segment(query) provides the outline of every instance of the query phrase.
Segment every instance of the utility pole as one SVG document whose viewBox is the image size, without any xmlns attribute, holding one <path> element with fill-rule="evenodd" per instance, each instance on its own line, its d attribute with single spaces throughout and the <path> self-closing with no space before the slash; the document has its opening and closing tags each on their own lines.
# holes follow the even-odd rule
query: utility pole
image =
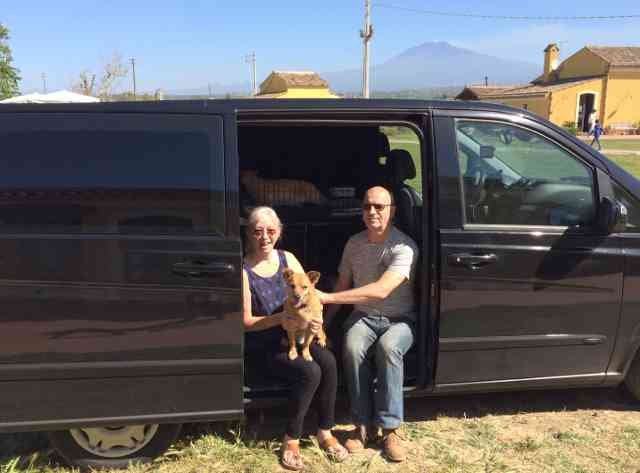
<svg viewBox="0 0 640 473">
<path fill-rule="evenodd" d="M 255 51 L 245 56 L 245 62 L 251 65 L 250 73 L 251 81 L 251 95 L 253 96 L 257 95 L 256 78 L 256 56 Z"/>
<path fill-rule="evenodd" d="M 43 93 L 45 94 L 47 93 L 46 78 L 46 73 L 43 72 L 41 75 L 43 83 Z"/>
<path fill-rule="evenodd" d="M 135 101 L 137 95 L 136 92 L 136 81 L 135 62 L 135 58 L 130 58 L 130 60 L 132 67 L 133 88 L 133 95 Z"/>
<path fill-rule="evenodd" d="M 362 94 L 364 98 L 369 98 L 369 42 L 373 35 L 373 28 L 370 22 L 370 0 L 365 0 L 365 10 L 364 29 L 360 31 L 360 36 L 363 40 L 363 75 Z"/>
</svg>

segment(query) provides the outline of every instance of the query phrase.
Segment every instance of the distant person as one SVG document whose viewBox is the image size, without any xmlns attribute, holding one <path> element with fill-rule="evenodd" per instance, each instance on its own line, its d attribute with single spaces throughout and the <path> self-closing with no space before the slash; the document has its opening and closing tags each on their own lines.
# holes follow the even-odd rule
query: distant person
<svg viewBox="0 0 640 473">
<path fill-rule="evenodd" d="M 601 150 L 601 144 L 599 140 L 600 136 L 603 134 L 604 130 L 600 123 L 598 119 L 596 119 L 594 125 L 589 133 L 591 135 L 593 135 L 593 139 L 591 143 L 592 148 L 594 145 L 595 142 L 598 146 L 598 150 Z"/>
</svg>

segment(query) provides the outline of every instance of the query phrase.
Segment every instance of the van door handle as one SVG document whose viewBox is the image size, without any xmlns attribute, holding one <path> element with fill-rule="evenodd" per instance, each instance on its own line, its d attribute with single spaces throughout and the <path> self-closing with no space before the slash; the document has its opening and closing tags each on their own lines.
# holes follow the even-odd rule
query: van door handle
<svg viewBox="0 0 640 473">
<path fill-rule="evenodd" d="M 235 268 L 232 264 L 217 262 L 207 263 L 196 261 L 188 261 L 186 262 L 180 262 L 172 264 L 172 273 L 183 276 L 196 277 L 212 276 L 233 273 Z"/>
<path fill-rule="evenodd" d="M 462 266 L 474 270 L 480 269 L 485 266 L 489 265 L 498 261 L 497 255 L 490 253 L 485 254 L 475 253 L 456 253 L 454 254 L 450 254 L 447 259 L 448 263 L 452 266 Z"/>
</svg>

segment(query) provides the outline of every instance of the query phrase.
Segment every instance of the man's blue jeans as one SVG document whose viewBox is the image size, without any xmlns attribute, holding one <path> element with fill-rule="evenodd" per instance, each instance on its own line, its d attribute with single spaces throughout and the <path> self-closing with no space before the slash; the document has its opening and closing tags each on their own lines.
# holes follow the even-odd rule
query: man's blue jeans
<svg viewBox="0 0 640 473">
<path fill-rule="evenodd" d="M 353 312 L 345 322 L 346 333 L 344 341 L 343 360 L 350 399 L 353 420 L 356 424 L 380 426 L 384 429 L 397 429 L 403 421 L 403 383 L 404 377 L 403 358 L 414 342 L 413 324 L 409 319 L 391 320 L 383 316 L 367 315 L 361 312 Z M 377 378 L 375 394 L 373 390 L 373 381 Z"/>
</svg>

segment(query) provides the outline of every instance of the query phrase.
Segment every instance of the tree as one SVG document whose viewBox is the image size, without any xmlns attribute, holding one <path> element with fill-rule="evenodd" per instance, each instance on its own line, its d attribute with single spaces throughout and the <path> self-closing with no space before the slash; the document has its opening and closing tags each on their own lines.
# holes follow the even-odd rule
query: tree
<svg viewBox="0 0 640 473">
<path fill-rule="evenodd" d="M 10 47 L 8 45 L 9 35 L 9 31 L 5 26 L 0 23 L 0 100 L 14 96 L 19 94 L 19 89 L 18 84 L 21 79 L 19 75 L 19 70 L 13 67 L 11 64 L 13 60 Z"/>
<path fill-rule="evenodd" d="M 124 64 L 120 55 L 114 52 L 111 59 L 102 66 L 99 79 L 95 74 L 88 70 L 80 72 L 78 81 L 71 87 L 75 91 L 85 95 L 96 96 L 106 100 L 114 94 L 114 90 L 120 80 L 128 75 L 128 69 Z"/>
</svg>

